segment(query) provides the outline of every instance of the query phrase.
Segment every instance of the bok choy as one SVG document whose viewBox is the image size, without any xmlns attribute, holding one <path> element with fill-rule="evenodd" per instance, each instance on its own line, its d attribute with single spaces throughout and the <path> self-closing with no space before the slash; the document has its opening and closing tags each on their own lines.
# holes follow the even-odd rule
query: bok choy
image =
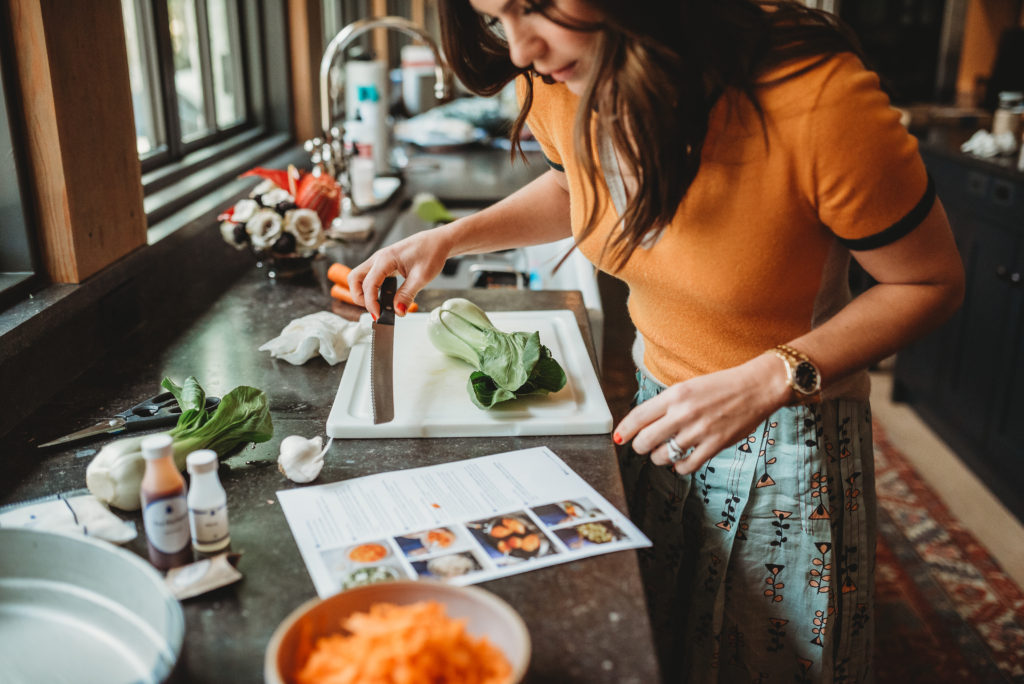
<svg viewBox="0 0 1024 684">
<path fill-rule="evenodd" d="M 199 449 L 211 449 L 224 456 L 240 445 L 250 442 L 265 442 L 273 436 L 273 428 L 267 396 L 262 390 L 246 386 L 236 387 L 223 396 L 216 409 L 210 414 L 205 409 L 205 392 L 195 377 L 188 377 L 181 387 L 168 377 L 161 384 L 174 395 L 182 412 L 175 427 L 167 433 L 173 438 L 174 463 L 180 470 L 184 470 L 187 454 Z M 86 472 L 86 485 L 91 493 L 106 504 L 125 510 L 138 510 L 140 506 L 140 485 L 144 470 L 144 461 L 141 451 L 142 435 L 119 439 L 104 446 L 88 466 Z"/>
<path fill-rule="evenodd" d="M 496 328 L 483 310 L 467 299 L 453 297 L 431 312 L 427 330 L 430 341 L 441 352 L 464 361 L 476 369 L 469 377 L 468 388 L 473 403 L 482 409 L 492 408 L 498 403 L 529 395 L 542 395 L 558 391 L 566 384 L 567 378 L 560 364 L 553 358 L 549 349 L 540 343 L 538 332 L 504 332 Z"/>
</svg>

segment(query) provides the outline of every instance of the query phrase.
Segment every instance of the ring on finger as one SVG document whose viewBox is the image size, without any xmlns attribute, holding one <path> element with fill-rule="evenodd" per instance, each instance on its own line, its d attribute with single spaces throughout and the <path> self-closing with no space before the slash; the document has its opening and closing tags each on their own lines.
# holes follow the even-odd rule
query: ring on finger
<svg viewBox="0 0 1024 684">
<path fill-rule="evenodd" d="M 669 453 L 669 460 L 673 465 L 685 459 L 690 453 L 681 448 L 672 436 L 666 442 Z"/>
</svg>

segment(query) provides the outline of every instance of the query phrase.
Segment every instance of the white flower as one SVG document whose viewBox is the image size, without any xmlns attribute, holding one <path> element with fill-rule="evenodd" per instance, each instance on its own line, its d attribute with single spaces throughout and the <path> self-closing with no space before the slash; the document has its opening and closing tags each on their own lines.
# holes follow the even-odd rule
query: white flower
<svg viewBox="0 0 1024 684">
<path fill-rule="evenodd" d="M 251 238 L 254 249 L 260 250 L 269 248 L 282 233 L 282 218 L 275 210 L 265 208 L 258 211 L 246 224 L 246 231 Z"/>
<path fill-rule="evenodd" d="M 261 203 L 266 207 L 275 207 L 280 204 L 287 202 L 289 203 L 294 202 L 294 199 L 288 191 L 280 188 L 276 188 L 262 194 L 260 198 Z"/>
<path fill-rule="evenodd" d="M 235 204 L 233 211 L 231 220 L 236 223 L 247 223 L 261 207 L 254 199 L 242 199 Z"/>
<path fill-rule="evenodd" d="M 255 198 L 276 189 L 281 189 L 273 182 L 268 179 L 264 179 L 250 191 L 250 197 Z"/>
<path fill-rule="evenodd" d="M 298 247 L 311 250 L 319 246 L 324 240 L 322 225 L 319 216 L 315 211 L 308 209 L 294 209 L 285 213 L 284 220 L 284 230 L 294 235 Z"/>
<path fill-rule="evenodd" d="M 237 242 L 235 238 L 235 229 L 238 224 L 232 221 L 223 221 L 220 225 L 220 231 L 223 238 L 227 243 L 233 246 L 237 250 L 241 250 L 245 248 L 247 244 Z"/>
</svg>

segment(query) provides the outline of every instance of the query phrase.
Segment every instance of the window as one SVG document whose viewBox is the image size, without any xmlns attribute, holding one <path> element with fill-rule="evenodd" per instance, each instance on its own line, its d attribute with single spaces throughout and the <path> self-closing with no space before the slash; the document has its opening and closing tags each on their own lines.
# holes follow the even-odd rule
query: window
<svg viewBox="0 0 1024 684">
<path fill-rule="evenodd" d="M 289 129 L 286 30 L 283 3 L 254 0 L 121 0 L 127 47 L 138 152 L 142 164 L 147 216 L 151 225 L 195 198 L 202 190 L 237 175 L 265 145 L 256 145 L 274 134 L 287 135 Z M 223 162 L 237 157 L 238 165 Z M 223 167 L 221 173 L 207 170 Z"/>
<path fill-rule="evenodd" d="M 22 295 L 32 283 L 36 271 L 33 250 L 18 169 L 20 156 L 12 140 L 24 138 L 11 133 L 18 118 L 11 110 L 11 117 L 8 116 L 8 104 L 18 101 L 7 93 L 13 93 L 13 69 L 9 69 L 11 55 L 0 49 L 0 246 L 0 308 Z M 6 25 L 0 22 L 1 35 L 6 35 Z"/>
</svg>

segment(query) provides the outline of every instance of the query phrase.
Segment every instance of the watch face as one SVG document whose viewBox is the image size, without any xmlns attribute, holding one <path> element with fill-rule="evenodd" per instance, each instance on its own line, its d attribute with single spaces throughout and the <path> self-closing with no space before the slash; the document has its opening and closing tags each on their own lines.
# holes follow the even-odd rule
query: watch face
<svg viewBox="0 0 1024 684">
<path fill-rule="evenodd" d="M 794 378 L 797 389 L 806 394 L 810 394 L 818 390 L 819 383 L 817 370 L 813 364 L 806 362 L 801 362 L 795 367 Z"/>
</svg>

